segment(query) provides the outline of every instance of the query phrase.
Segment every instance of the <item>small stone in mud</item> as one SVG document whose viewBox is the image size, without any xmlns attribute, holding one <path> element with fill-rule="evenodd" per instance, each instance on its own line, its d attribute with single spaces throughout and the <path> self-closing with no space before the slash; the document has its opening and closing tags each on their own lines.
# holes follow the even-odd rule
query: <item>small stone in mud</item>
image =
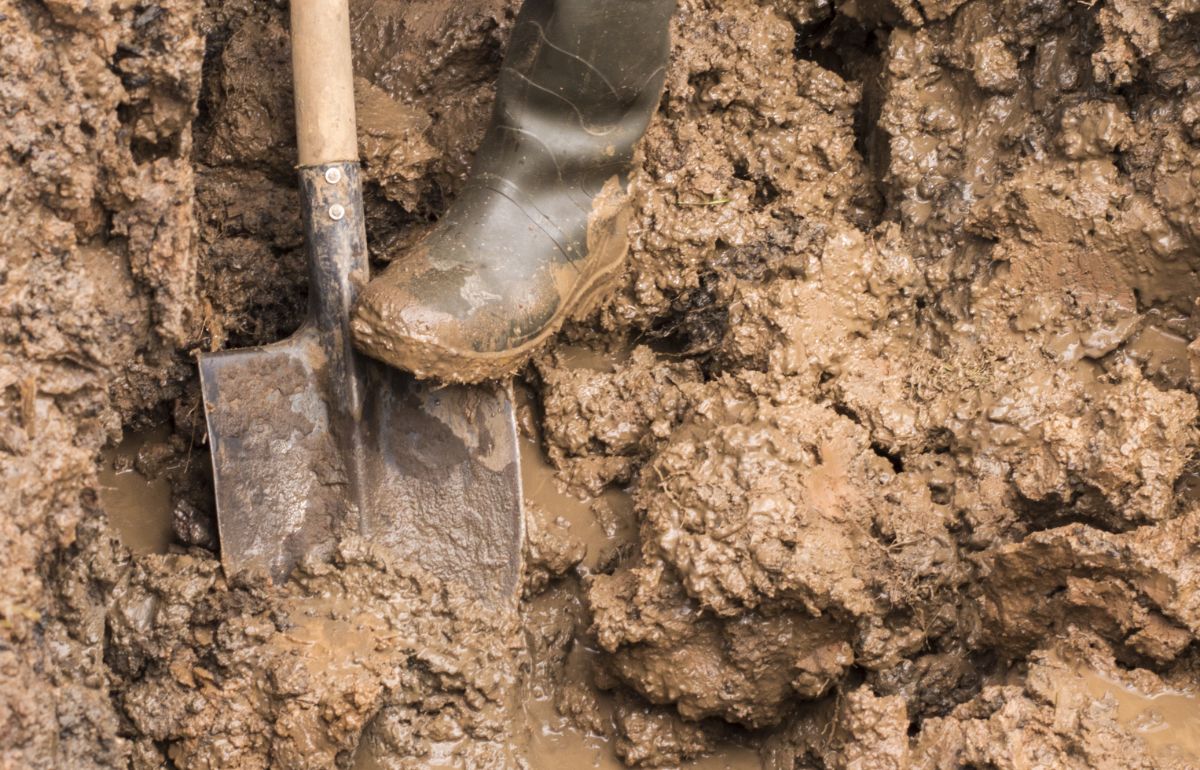
<svg viewBox="0 0 1200 770">
<path fill-rule="evenodd" d="M 207 549 L 215 552 L 218 548 L 218 542 L 213 520 L 210 514 L 202 512 L 188 500 L 176 500 L 172 513 L 172 522 L 174 533 L 180 542 L 189 545 Z"/>
</svg>

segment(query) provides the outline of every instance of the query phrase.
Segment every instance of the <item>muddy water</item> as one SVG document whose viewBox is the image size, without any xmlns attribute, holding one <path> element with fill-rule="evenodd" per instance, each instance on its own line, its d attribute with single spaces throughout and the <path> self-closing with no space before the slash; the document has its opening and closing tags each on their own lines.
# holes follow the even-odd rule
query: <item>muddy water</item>
<svg viewBox="0 0 1200 770">
<path fill-rule="evenodd" d="M 125 545 L 135 554 L 165 553 L 173 539 L 171 486 L 166 478 L 148 478 L 135 468 L 139 453 L 146 447 L 166 442 L 170 430 L 163 425 L 150 430 L 128 433 L 121 443 L 102 452 L 99 476 L 99 493 L 100 505 L 108 514 L 111 526 Z"/>
<path fill-rule="evenodd" d="M 528 692 L 522 707 L 526 722 L 524 754 L 533 770 L 555 770 L 562 768 L 585 770 L 623 770 L 626 766 L 617 756 L 610 741 L 604 737 L 581 730 L 557 711 L 550 698 L 533 692 Z M 749 748 L 729 744 L 709 755 L 675 765 L 682 770 L 761 770 L 763 766 L 759 753 Z M 590 658 L 598 653 L 578 645 L 567 658 L 565 679 L 580 679 L 585 677 Z M 605 720 L 611 721 L 614 707 L 611 697 L 598 692 L 599 706 Z"/>
<path fill-rule="evenodd" d="M 1083 679 L 1087 693 L 1098 700 L 1112 698 L 1117 704 L 1117 720 L 1134 734 L 1142 739 L 1153 752 L 1165 758 L 1195 761 L 1200 761 L 1200 697 L 1193 693 L 1168 690 L 1153 694 L 1147 694 L 1090 669 L 1080 669 L 1075 673 Z"/>
<path fill-rule="evenodd" d="M 609 742 L 605 738 L 580 731 L 559 715 L 552 704 L 545 700 L 534 700 L 523 705 L 522 714 L 528 720 L 522 745 L 514 748 L 532 770 L 624 770 L 627 766 L 618 758 Z M 705 757 L 675 765 L 678 770 L 762 770 L 763 766 L 757 751 L 748 748 L 732 747 Z M 357 752 L 353 766 L 354 770 L 386 770 L 389 766 L 386 758 L 375 755 L 368 749 Z M 452 760 L 438 760 L 438 747 L 433 746 L 434 756 L 428 759 L 425 765 L 430 770 L 463 770 Z"/>
<path fill-rule="evenodd" d="M 535 438 L 522 436 L 520 445 L 522 469 L 522 480 L 526 498 L 531 507 L 547 514 L 575 538 L 583 542 L 588 550 L 580 566 L 593 571 L 619 544 L 631 541 L 635 535 L 632 498 L 624 489 L 610 488 L 596 499 L 573 495 L 558 478 L 543 454 L 540 444 Z"/>
<path fill-rule="evenodd" d="M 552 704 L 542 699 L 527 704 L 525 712 L 534 728 L 530 736 L 527 757 L 532 770 L 557 770 L 561 768 L 584 770 L 624 770 L 627 766 L 617 757 L 608 741 L 601 737 L 582 732 L 572 726 L 556 712 Z M 763 765 L 757 751 L 748 748 L 735 747 L 721 750 L 712 755 L 675 765 L 682 770 L 761 770 Z"/>
</svg>

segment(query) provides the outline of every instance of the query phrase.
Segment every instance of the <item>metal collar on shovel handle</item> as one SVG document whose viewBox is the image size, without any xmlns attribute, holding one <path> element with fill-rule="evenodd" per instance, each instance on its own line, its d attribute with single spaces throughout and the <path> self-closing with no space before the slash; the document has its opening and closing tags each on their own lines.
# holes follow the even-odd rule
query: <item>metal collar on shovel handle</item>
<svg viewBox="0 0 1200 770">
<path fill-rule="evenodd" d="M 229 574 L 257 568 L 279 581 L 302 559 L 329 557 L 342 537 L 356 533 L 448 580 L 464 584 L 490 603 L 514 606 L 520 579 L 523 519 L 515 419 L 510 385 L 437 387 L 354 353 L 348 321 L 356 291 L 369 277 L 360 178 L 355 141 L 347 0 L 294 0 L 291 4 L 300 166 L 299 175 L 310 284 L 309 314 L 300 329 L 286 340 L 259 347 L 200 355 L 199 368 L 211 449 L 223 565 Z"/>
</svg>

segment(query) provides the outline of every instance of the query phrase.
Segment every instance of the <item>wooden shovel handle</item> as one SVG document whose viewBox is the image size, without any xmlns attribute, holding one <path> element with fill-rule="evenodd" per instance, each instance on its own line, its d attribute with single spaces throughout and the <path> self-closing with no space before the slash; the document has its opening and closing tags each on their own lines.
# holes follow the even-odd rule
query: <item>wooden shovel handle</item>
<svg viewBox="0 0 1200 770">
<path fill-rule="evenodd" d="M 348 0 L 291 0 L 290 7 L 293 70 L 299 166 L 309 166 L 358 161 Z"/>
</svg>

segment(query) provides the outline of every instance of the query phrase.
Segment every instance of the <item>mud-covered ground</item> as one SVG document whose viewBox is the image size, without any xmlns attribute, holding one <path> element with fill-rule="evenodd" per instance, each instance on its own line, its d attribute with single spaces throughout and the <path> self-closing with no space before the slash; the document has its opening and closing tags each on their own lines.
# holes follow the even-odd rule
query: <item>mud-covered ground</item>
<svg viewBox="0 0 1200 770">
<path fill-rule="evenodd" d="M 297 324 L 306 295 L 295 190 L 286 3 L 249 0 L 0 0 L 0 768 L 509 767 L 529 757 L 545 766 L 590 766 L 607 752 L 634 766 L 672 766 L 711 754 L 711 768 L 1200 768 L 1200 461 L 1196 393 L 1200 391 L 1200 3 L 1186 0 L 680 0 L 666 96 L 639 153 L 632 253 L 621 293 L 524 371 L 529 539 L 522 629 L 497 628 L 459 591 L 360 543 L 347 543 L 332 564 L 307 564 L 280 589 L 220 572 L 193 353 L 278 339 Z M 482 132 L 516 1 L 354 0 L 356 82 L 372 254 L 380 263 L 427 230 L 454 196 Z M 139 522 L 100 481 L 115 459 L 152 481 L 160 523 Z"/>
</svg>

